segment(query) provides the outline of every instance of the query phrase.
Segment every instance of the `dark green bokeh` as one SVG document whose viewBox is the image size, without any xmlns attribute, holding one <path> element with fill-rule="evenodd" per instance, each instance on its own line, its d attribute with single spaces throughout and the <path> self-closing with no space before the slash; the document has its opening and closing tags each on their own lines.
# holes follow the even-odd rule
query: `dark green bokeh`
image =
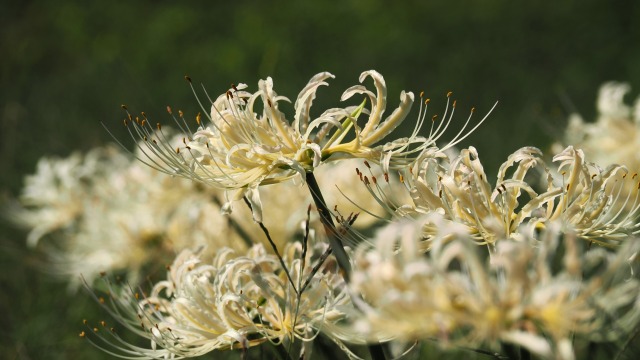
<svg viewBox="0 0 640 360">
<path fill-rule="evenodd" d="M 134 113 L 145 111 L 153 121 L 168 122 L 165 105 L 183 109 L 191 117 L 199 110 L 183 77 L 187 73 L 213 95 L 225 91 L 231 82 L 247 82 L 253 90 L 261 77 L 273 76 L 277 92 L 293 99 L 308 80 L 316 72 L 329 71 L 337 76 L 328 88 L 321 89 L 316 112 L 336 102 L 344 88 L 356 83 L 361 70 L 376 69 L 385 76 L 389 89 L 389 108 L 396 107 L 400 90 L 423 91 L 432 99 L 431 115 L 442 111 L 449 90 L 458 101 L 458 120 L 461 124 L 471 106 L 475 106 L 478 121 L 497 99 L 501 102 L 488 121 L 461 146 L 475 145 L 491 174 L 509 153 L 524 145 L 545 146 L 561 136 L 569 111 L 580 111 L 588 120 L 594 116 L 594 101 L 599 84 L 609 80 L 622 80 L 640 88 L 640 3 L 633 1 L 603 1 L 523 2 L 500 0 L 476 1 L 430 1 L 344 0 L 333 4 L 308 1 L 286 2 L 226 1 L 212 6 L 210 1 L 181 2 L 129 2 L 41 1 L 3 1 L 0 5 L 0 71 L 1 191 L 5 198 L 18 195 L 24 174 L 32 173 L 39 156 L 55 154 L 65 156 L 74 150 L 83 150 L 112 141 L 100 123 L 104 123 L 123 139 L 121 104 L 126 103 Z M 82 293 L 70 296 L 64 287 L 38 272 L 39 257 L 24 247 L 24 234 L 2 225 L 0 239 L 0 353 L 7 358 L 96 358 L 101 355 L 77 338 L 83 313 L 95 314 L 94 304 Z"/>
</svg>

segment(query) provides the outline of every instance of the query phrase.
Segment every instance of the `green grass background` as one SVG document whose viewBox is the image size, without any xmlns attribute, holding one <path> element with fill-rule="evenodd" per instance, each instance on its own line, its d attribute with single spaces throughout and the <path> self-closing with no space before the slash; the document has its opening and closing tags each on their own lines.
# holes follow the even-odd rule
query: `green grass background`
<svg viewBox="0 0 640 360">
<path fill-rule="evenodd" d="M 199 109 L 183 77 L 186 73 L 214 94 L 224 92 L 230 83 L 247 82 L 255 90 L 258 79 L 273 76 L 276 91 L 293 99 L 311 76 L 319 71 L 330 71 L 337 76 L 328 88 L 321 88 L 316 112 L 336 102 L 345 88 L 356 83 L 362 70 L 377 69 L 387 79 L 390 108 L 397 106 L 400 90 L 423 91 L 433 100 L 431 114 L 443 111 L 446 91 L 454 91 L 461 122 L 470 107 L 477 107 L 477 120 L 497 101 L 501 101 L 489 120 L 462 145 L 477 147 L 489 173 L 493 173 L 509 153 L 526 144 L 546 148 L 550 142 L 561 137 L 569 112 L 578 111 L 590 120 L 595 116 L 595 98 L 599 85 L 608 80 L 626 81 L 640 90 L 640 3 L 632 0 L 600 1 L 416 1 L 363 0 L 325 1 L 203 1 L 181 2 L 159 1 L 27 1 L 5 0 L 0 3 L 0 191 L 5 202 L 18 195 L 25 174 L 34 172 L 36 160 L 43 155 L 67 155 L 74 150 L 85 150 L 112 141 L 100 124 L 104 123 L 123 139 L 121 104 L 127 104 L 133 112 L 145 111 L 154 121 L 167 122 L 166 104 L 193 116 Z M 99 317 L 97 307 L 85 293 L 67 294 L 65 285 L 50 279 L 41 271 L 42 255 L 25 248 L 23 233 L 2 222 L 0 232 L 0 357 L 10 359 L 39 359 L 106 358 L 77 337 L 83 317 Z"/>
</svg>

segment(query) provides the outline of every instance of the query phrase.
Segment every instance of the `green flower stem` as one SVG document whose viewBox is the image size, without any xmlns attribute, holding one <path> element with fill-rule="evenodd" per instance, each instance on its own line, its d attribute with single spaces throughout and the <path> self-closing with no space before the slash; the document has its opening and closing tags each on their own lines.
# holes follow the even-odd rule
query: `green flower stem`
<svg viewBox="0 0 640 360">
<path fill-rule="evenodd" d="M 312 172 L 306 172 L 306 181 L 315 204 L 328 237 L 331 250 L 335 257 L 339 266 L 343 271 L 343 276 L 347 284 L 350 280 L 351 266 L 348 255 L 345 250 L 343 245 L 339 238 L 339 234 L 321 192 L 315 177 Z M 372 360 L 385 360 L 384 345 L 377 343 L 368 344 L 368 349 L 371 356 Z"/>
<path fill-rule="evenodd" d="M 339 266 L 343 271 L 343 275 L 346 282 L 350 282 L 351 265 L 347 254 L 342 243 L 339 238 L 337 229 L 335 225 L 330 212 L 323 197 L 315 177 L 312 172 L 306 172 L 306 181 L 315 204 L 329 241 L 330 246 Z"/>
</svg>

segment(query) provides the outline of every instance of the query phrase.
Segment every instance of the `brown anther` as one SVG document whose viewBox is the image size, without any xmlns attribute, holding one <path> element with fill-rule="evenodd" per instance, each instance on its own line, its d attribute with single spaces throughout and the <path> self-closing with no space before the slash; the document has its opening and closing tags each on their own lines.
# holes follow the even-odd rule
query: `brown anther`
<svg viewBox="0 0 640 360">
<path fill-rule="evenodd" d="M 360 175 L 360 172 L 358 168 L 354 169 L 356 170 L 356 174 L 359 175 Z"/>
<path fill-rule="evenodd" d="M 483 180 L 483 175 L 481 174 L 480 173 L 479 178 L 482 182 Z"/>
<path fill-rule="evenodd" d="M 566 174 L 566 171 L 562 171 L 561 174 L 563 176 L 567 175 Z"/>
<path fill-rule="evenodd" d="M 104 277 L 106 274 L 106 272 L 102 271 L 98 274 L 100 274 L 100 277 Z"/>
<path fill-rule="evenodd" d="M 424 91 L 421 91 L 420 93 L 420 97 L 421 99 L 424 95 Z"/>
<path fill-rule="evenodd" d="M 139 300 L 139 293 L 136 292 L 134 295 L 135 299 L 138 300 Z"/>
<path fill-rule="evenodd" d="M 227 91 L 226 94 L 227 99 L 233 98 L 232 92 L 231 91 Z"/>
<path fill-rule="evenodd" d="M 179 117 L 181 118 L 185 115 L 184 114 L 182 110 L 178 110 Z"/>
<path fill-rule="evenodd" d="M 597 175 L 597 174 L 593 174 L 591 177 L 592 181 Z"/>
<path fill-rule="evenodd" d="M 129 125 L 128 124 L 127 119 L 123 119 L 123 123 L 125 127 Z"/>
<path fill-rule="evenodd" d="M 104 304 L 105 302 L 105 301 L 103 297 L 99 297 L 99 302 L 100 304 Z"/>
<path fill-rule="evenodd" d="M 449 97 L 453 94 L 452 93 L 450 90 L 447 94 L 447 97 Z"/>
<path fill-rule="evenodd" d="M 500 186 L 503 190 L 505 193 L 507 190 L 507 189 L 505 185 L 503 184 L 500 185 Z"/>
<path fill-rule="evenodd" d="M 96 327 L 94 327 L 93 330 L 94 332 L 98 332 L 100 330 Z"/>
<path fill-rule="evenodd" d="M 399 181 L 402 183 L 404 183 L 404 176 L 401 174 L 399 174 Z"/>
<path fill-rule="evenodd" d="M 455 108 L 457 103 L 457 100 L 454 100 L 452 107 Z"/>
<path fill-rule="evenodd" d="M 185 75 L 184 79 L 185 77 L 185 81 L 186 79 L 190 84 L 192 81 L 192 79 L 187 75 Z"/>
<path fill-rule="evenodd" d="M 430 103 L 430 98 L 427 98 L 427 100 L 426 98 L 424 102 L 426 106 L 428 104 Z"/>
<path fill-rule="evenodd" d="M 637 188 L 638 189 L 640 189 L 640 183 L 639 181 Z"/>
<path fill-rule="evenodd" d="M 128 119 L 130 122 L 134 119 L 133 118 L 131 114 L 128 114 Z"/>
<path fill-rule="evenodd" d="M 638 175 L 638 173 L 634 173 L 631 178 L 632 180 L 636 178 L 635 177 L 639 176 Z"/>
<path fill-rule="evenodd" d="M 442 198 L 443 191 L 441 188 L 439 191 L 439 196 L 438 194 L 439 198 Z"/>
<path fill-rule="evenodd" d="M 201 123 L 201 113 L 199 112 L 196 117 L 196 121 L 199 126 Z"/>
<path fill-rule="evenodd" d="M 183 144 L 187 145 L 186 144 L 186 139 L 184 136 L 182 139 Z"/>
<path fill-rule="evenodd" d="M 88 321 L 85 319 L 83 319 L 83 324 L 86 325 L 87 325 Z"/>
<path fill-rule="evenodd" d="M 270 99 L 267 99 L 267 102 L 269 107 L 273 107 L 272 103 Z"/>
<path fill-rule="evenodd" d="M 472 107 L 471 109 L 471 113 L 474 113 L 475 111 L 475 107 Z"/>
<path fill-rule="evenodd" d="M 436 120 L 438 117 L 438 115 L 433 115 L 432 118 L 432 122 L 436 121 Z"/>
<path fill-rule="evenodd" d="M 186 148 L 187 150 L 191 150 L 191 149 L 187 144 Z"/>
<path fill-rule="evenodd" d="M 384 178 L 387 183 L 389 183 L 389 174 L 385 172 L 384 174 Z"/>
<path fill-rule="evenodd" d="M 231 88 L 232 86 L 233 90 L 237 92 L 238 90 L 236 86 L 234 85 L 236 84 L 231 83 Z"/>
<path fill-rule="evenodd" d="M 623 174 L 622 178 L 625 179 L 628 174 L 629 173 L 624 173 L 626 174 Z"/>
<path fill-rule="evenodd" d="M 365 185 L 370 185 L 370 182 L 367 176 L 364 176 L 364 181 Z"/>
<path fill-rule="evenodd" d="M 180 149 L 178 146 L 176 149 L 176 153 L 179 154 L 180 153 Z"/>
<path fill-rule="evenodd" d="M 567 184 L 566 189 L 566 191 L 569 191 L 570 187 L 571 184 Z"/>
<path fill-rule="evenodd" d="M 368 168 L 370 169 L 371 167 L 367 160 L 364 160 L 364 165 Z"/>
<path fill-rule="evenodd" d="M 140 120 L 139 117 L 136 116 L 135 119 L 136 123 L 139 124 L 140 124 Z"/>
<path fill-rule="evenodd" d="M 161 131 L 161 125 L 162 124 L 158 123 L 156 125 L 158 131 Z"/>
<path fill-rule="evenodd" d="M 167 106 L 166 109 L 169 114 L 172 114 L 172 110 L 170 106 Z"/>
<path fill-rule="evenodd" d="M 375 176 L 372 175 L 372 180 L 374 184 L 377 184 L 377 180 Z"/>
<path fill-rule="evenodd" d="M 140 124 L 143 128 L 146 124 L 146 119 L 143 119 L 140 123 Z"/>
<path fill-rule="evenodd" d="M 359 178 L 362 183 L 363 181 L 363 173 L 361 172 L 357 175 L 359 175 Z"/>
<path fill-rule="evenodd" d="M 110 330 L 112 333 L 115 333 L 115 328 L 111 327 Z"/>
<path fill-rule="evenodd" d="M 106 327 L 106 322 L 105 321 L 101 321 L 100 324 L 104 327 Z"/>
<path fill-rule="evenodd" d="M 86 336 L 85 331 L 83 331 L 79 333 L 79 337 L 84 338 Z"/>
<path fill-rule="evenodd" d="M 128 110 L 127 106 L 123 104 L 122 103 L 121 108 L 124 110 Z"/>
<path fill-rule="evenodd" d="M 157 141 L 154 139 L 152 139 L 152 142 L 156 145 L 157 145 Z"/>
<path fill-rule="evenodd" d="M 167 271 L 170 271 L 171 270 L 171 266 L 170 265 L 166 265 L 166 267 L 165 267 Z"/>
<path fill-rule="evenodd" d="M 141 112 L 142 117 L 146 119 L 147 117 L 146 118 L 146 114 L 143 110 L 143 112 Z"/>
</svg>

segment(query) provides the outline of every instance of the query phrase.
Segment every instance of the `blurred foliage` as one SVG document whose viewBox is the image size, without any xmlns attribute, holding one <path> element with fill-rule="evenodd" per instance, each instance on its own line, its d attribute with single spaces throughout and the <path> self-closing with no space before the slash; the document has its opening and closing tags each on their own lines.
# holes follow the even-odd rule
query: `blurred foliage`
<svg viewBox="0 0 640 360">
<path fill-rule="evenodd" d="M 332 105 L 346 87 L 356 83 L 361 70 L 376 69 L 388 80 L 390 108 L 396 106 L 401 89 L 424 93 L 433 100 L 431 115 L 444 109 L 446 91 L 452 90 L 458 102 L 458 119 L 461 123 L 470 107 L 477 106 L 476 121 L 499 99 L 500 103 L 487 122 L 461 146 L 476 145 L 491 174 L 509 153 L 524 145 L 544 147 L 562 135 L 568 112 L 577 111 L 590 120 L 595 114 L 594 102 L 599 84 L 609 80 L 621 80 L 640 87 L 640 3 L 630 0 L 603 1 L 521 2 L 502 0 L 470 1 L 424 1 L 346 0 L 338 2 L 298 1 L 229 1 L 225 2 L 115 1 L 108 2 L 4 0 L 0 5 L 0 77 L 0 160 L 3 166 L 0 189 L 5 198 L 18 195 L 24 174 L 33 173 L 37 159 L 44 155 L 67 155 L 73 150 L 83 150 L 112 141 L 101 122 L 123 140 L 127 136 L 120 125 L 124 115 L 119 105 L 126 102 L 134 112 L 145 111 L 153 120 L 168 122 L 165 105 L 181 108 L 192 117 L 199 109 L 182 77 L 187 73 L 213 95 L 225 91 L 232 82 L 245 82 L 255 90 L 258 79 L 273 76 L 277 92 L 293 99 L 312 74 L 327 70 L 338 76 L 328 88 L 320 90 L 319 104 Z M 84 293 L 70 294 L 39 271 L 37 256 L 24 246 L 24 234 L 2 225 L 0 235 L 1 287 L 0 298 L 0 351 L 5 358 L 98 358 L 102 355 L 77 339 L 83 314 L 96 312 L 96 306 Z"/>
</svg>

